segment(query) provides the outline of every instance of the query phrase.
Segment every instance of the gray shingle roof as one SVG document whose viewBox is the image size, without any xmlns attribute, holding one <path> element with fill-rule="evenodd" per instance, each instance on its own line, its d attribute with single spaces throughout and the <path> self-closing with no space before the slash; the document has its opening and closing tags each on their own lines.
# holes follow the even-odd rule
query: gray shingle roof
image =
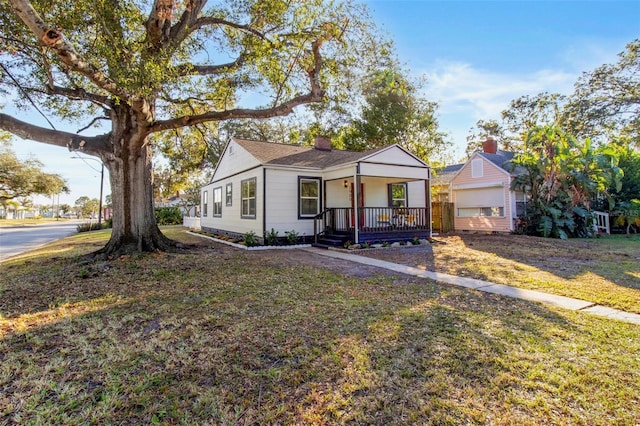
<svg viewBox="0 0 640 426">
<path fill-rule="evenodd" d="M 513 167 L 512 161 L 516 154 L 513 152 L 498 150 L 496 154 L 481 152 L 477 152 L 482 156 L 492 163 L 513 175 L 519 175 L 527 172 L 523 167 Z M 466 163 L 457 164 L 448 166 L 436 173 L 436 179 L 440 178 L 441 181 L 450 181 L 453 176 L 466 164 Z"/>
<path fill-rule="evenodd" d="M 330 151 L 319 150 L 309 146 L 304 146 L 242 139 L 234 138 L 234 140 L 263 164 L 305 167 L 323 169 L 329 167 L 357 161 L 385 148 L 359 152 L 334 149 Z"/>
<path fill-rule="evenodd" d="M 524 168 L 513 165 L 512 161 L 516 154 L 513 152 L 506 151 L 502 151 L 498 150 L 497 154 L 492 154 L 480 152 L 480 156 L 481 155 L 491 162 L 513 175 L 520 175 L 526 173 L 526 171 Z"/>
</svg>

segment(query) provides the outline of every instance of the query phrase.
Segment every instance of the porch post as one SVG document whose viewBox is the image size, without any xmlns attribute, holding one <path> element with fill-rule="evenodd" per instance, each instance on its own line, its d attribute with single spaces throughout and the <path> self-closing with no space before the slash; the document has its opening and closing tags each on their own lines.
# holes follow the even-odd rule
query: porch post
<svg viewBox="0 0 640 426">
<path fill-rule="evenodd" d="M 360 177 L 358 173 L 358 166 L 356 166 L 354 177 L 354 237 L 354 244 L 359 244 L 359 203 L 360 198 L 359 194 L 360 182 Z"/>
<path fill-rule="evenodd" d="M 431 197 L 430 176 L 430 167 L 427 171 L 427 180 L 425 180 L 425 197 L 428 210 L 429 214 L 428 221 L 429 219 L 429 238 L 433 238 L 432 231 L 432 201 Z"/>
</svg>

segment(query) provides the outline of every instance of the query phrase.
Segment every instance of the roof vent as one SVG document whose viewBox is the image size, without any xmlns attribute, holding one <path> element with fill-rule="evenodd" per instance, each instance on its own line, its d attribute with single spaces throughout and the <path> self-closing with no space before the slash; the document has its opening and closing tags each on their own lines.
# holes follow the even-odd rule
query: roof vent
<svg viewBox="0 0 640 426">
<path fill-rule="evenodd" d="M 492 154 L 496 154 L 497 152 L 497 141 L 491 137 L 487 137 L 487 139 L 483 142 L 482 146 L 484 154 L 485 153 Z"/>
<path fill-rule="evenodd" d="M 314 147 L 316 150 L 325 151 L 332 151 L 331 140 L 323 136 L 315 136 Z"/>
</svg>

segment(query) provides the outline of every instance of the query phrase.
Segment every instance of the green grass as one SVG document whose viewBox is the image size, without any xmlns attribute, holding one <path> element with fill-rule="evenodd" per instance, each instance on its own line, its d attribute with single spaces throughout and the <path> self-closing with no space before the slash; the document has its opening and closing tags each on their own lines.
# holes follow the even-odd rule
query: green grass
<svg viewBox="0 0 640 426">
<path fill-rule="evenodd" d="M 80 255 L 104 244 L 108 231 L 78 234 L 31 254 L 1 264 L 4 287 L 0 296 L 0 424 L 366 424 L 389 425 L 422 424 L 534 424 L 634 425 L 640 421 L 640 327 L 623 323 L 394 274 L 351 275 L 351 266 L 324 260 L 314 263 L 307 252 L 248 252 L 206 242 L 187 252 L 135 255 L 108 262 L 85 262 Z M 172 227 L 167 233 L 186 242 L 199 241 Z"/>
</svg>

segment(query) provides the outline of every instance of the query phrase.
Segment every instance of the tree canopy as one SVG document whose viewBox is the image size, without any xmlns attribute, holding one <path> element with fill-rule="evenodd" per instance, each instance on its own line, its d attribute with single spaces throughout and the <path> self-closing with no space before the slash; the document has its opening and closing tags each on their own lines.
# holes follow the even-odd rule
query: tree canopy
<svg viewBox="0 0 640 426">
<path fill-rule="evenodd" d="M 363 102 L 360 108 L 360 113 L 346 126 L 340 131 L 339 140 L 344 148 L 354 150 L 365 150 L 397 143 L 427 161 L 433 161 L 433 155 L 443 150 L 449 144 L 445 139 L 446 135 L 439 130 L 436 115 L 437 104 L 420 97 L 418 93 L 418 86 L 414 83 L 400 70 L 396 68 L 377 69 L 367 75 L 362 84 Z"/>
<path fill-rule="evenodd" d="M 45 195 L 49 196 L 69 191 L 67 184 L 63 178 L 56 174 L 42 172 L 42 163 L 36 160 L 30 159 L 22 161 L 17 158 L 14 152 L 6 148 L 0 147 L 0 203 L 4 204 L 9 200 L 29 197 L 33 195 Z"/>
<path fill-rule="evenodd" d="M 618 161 L 615 151 L 607 147 L 597 148 L 588 140 L 580 141 L 556 126 L 540 126 L 532 129 L 527 136 L 524 152 L 513 159 L 513 166 L 525 169 L 527 173 L 521 173 L 512 183 L 513 189 L 525 191 L 530 197 L 525 218 L 527 226 L 526 233 L 532 234 L 557 237 L 565 239 L 572 236 L 582 237 L 591 235 L 593 229 L 588 213 L 594 200 L 611 195 L 607 192 L 612 188 L 617 192 L 621 188 L 623 172 L 618 166 Z"/>
</svg>

